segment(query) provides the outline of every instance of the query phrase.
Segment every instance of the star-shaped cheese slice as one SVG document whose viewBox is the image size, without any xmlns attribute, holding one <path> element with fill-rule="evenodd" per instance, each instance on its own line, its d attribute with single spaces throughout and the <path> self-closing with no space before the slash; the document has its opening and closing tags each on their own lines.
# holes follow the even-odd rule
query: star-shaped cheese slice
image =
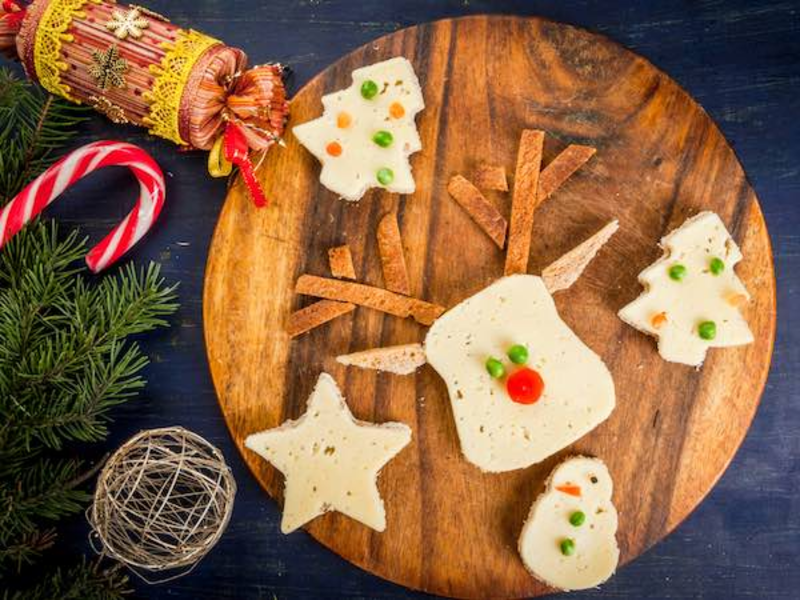
<svg viewBox="0 0 800 600">
<path fill-rule="evenodd" d="M 356 420 L 351 413 L 334 379 L 326 373 L 322 372 L 309 399 L 306 412 L 299 419 L 288 421 L 276 428 L 252 434 L 246 438 L 245 445 L 268 461 L 285 475 L 285 499 L 281 529 L 283 533 L 290 533 L 325 512 L 336 510 L 378 531 L 384 531 L 386 524 L 384 504 L 377 487 L 377 478 L 381 468 L 411 441 L 411 429 L 403 423 L 375 424 Z"/>
<path fill-rule="evenodd" d="M 411 63 L 401 56 L 353 70 L 351 87 L 327 95 L 322 98 L 324 113 L 318 118 L 296 126 L 292 130 L 294 135 L 322 164 L 320 180 L 323 185 L 346 200 L 357 201 L 370 187 L 382 187 L 391 192 L 409 194 L 415 192 L 415 185 L 408 157 L 423 148 L 415 122 L 415 115 L 425 107 L 420 85 Z"/>
</svg>

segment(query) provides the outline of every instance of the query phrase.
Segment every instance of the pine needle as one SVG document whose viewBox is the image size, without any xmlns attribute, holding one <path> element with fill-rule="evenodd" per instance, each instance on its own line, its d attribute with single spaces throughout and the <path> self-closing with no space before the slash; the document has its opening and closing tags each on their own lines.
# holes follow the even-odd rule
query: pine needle
<svg viewBox="0 0 800 600">
<path fill-rule="evenodd" d="M 27 225 L 0 250 L 0 587 L 9 588 L 0 596 L 3 600 L 63 598 L 109 600 L 122 597 L 129 586 L 118 565 L 104 570 L 98 561 L 79 563 L 69 568 L 40 568 L 36 561 L 54 543 L 58 521 L 83 510 L 91 497 L 83 485 L 92 472 L 79 456 L 77 444 L 101 442 L 107 438 L 110 409 L 138 395 L 145 383 L 140 373 L 149 359 L 129 337 L 168 325 L 166 318 L 177 310 L 176 286 L 167 285 L 155 263 L 142 268 L 129 265 L 99 279 L 91 277 L 82 262 L 87 240 L 75 231 L 63 236 L 55 222 L 37 220 Z M 87 113 L 16 79 L 8 70 L 0 69 L 0 207 L 57 158 L 56 150 L 68 142 Z M 4 580 L 9 572 L 22 573 L 11 590 Z"/>
<path fill-rule="evenodd" d="M 75 135 L 77 125 L 88 118 L 87 110 L 47 94 L 29 83 L 19 80 L 9 69 L 0 69 L 0 150 L 0 207 L 8 202 L 23 186 L 49 166 L 55 159 L 54 150 L 63 146 Z"/>
</svg>

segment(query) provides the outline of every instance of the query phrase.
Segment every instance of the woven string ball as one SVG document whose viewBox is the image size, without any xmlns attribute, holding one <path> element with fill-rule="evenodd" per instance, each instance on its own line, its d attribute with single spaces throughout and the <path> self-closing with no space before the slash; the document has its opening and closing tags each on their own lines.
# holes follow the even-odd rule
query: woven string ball
<svg viewBox="0 0 800 600">
<path fill-rule="evenodd" d="M 181 427 L 171 427 L 140 432 L 117 450 L 110 458 L 100 473 L 93 503 L 88 514 L 93 531 L 92 541 L 98 540 L 102 546 L 98 551 L 119 560 L 146 579 L 137 569 L 155 572 L 183 568 L 188 572 L 219 540 L 229 521 L 236 491 L 235 481 L 220 451 L 200 436 Z"/>
</svg>

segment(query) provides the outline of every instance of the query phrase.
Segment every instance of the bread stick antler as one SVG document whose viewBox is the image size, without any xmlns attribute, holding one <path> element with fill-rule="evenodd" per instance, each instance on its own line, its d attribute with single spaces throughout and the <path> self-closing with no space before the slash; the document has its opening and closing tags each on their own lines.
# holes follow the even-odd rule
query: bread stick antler
<svg viewBox="0 0 800 600">
<path fill-rule="evenodd" d="M 550 294 L 569 288 L 580 276 L 591 261 L 619 227 L 618 220 L 610 222 L 589 238 L 559 258 L 544 269 L 541 277 Z M 426 363 L 426 357 L 423 345 L 416 343 L 370 349 L 340 356 L 335 359 L 341 364 L 367 369 L 387 372 L 399 375 L 411 374 Z"/>
</svg>

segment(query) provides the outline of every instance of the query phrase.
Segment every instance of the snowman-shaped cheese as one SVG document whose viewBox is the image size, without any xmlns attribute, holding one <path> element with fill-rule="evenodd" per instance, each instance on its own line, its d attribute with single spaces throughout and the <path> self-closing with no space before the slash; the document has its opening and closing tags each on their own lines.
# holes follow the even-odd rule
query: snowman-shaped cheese
<svg viewBox="0 0 800 600">
<path fill-rule="evenodd" d="M 615 392 L 612 377 L 604 363 L 561 319 L 542 278 L 531 275 L 513 275 L 501 279 L 452 308 L 435 322 L 428 333 L 425 342 L 427 361 L 446 382 L 463 454 L 471 462 L 486 472 L 500 472 L 523 468 L 543 460 L 585 435 L 609 416 L 615 405 Z M 531 403 L 524 404 L 514 400 L 508 393 L 513 380 L 522 369 L 533 373 L 543 393 Z M 511 348 L 525 348 L 525 365 L 521 366 L 505 358 Z M 487 371 L 487 358 L 503 359 L 503 376 Z"/>
<path fill-rule="evenodd" d="M 612 501 L 613 484 L 607 468 L 598 458 L 574 457 L 563 462 L 553 471 L 544 491 L 533 504 L 519 539 L 519 552 L 526 567 L 536 578 L 553 587 L 563 590 L 589 589 L 603 583 L 614 574 L 619 558 L 619 551 L 615 536 L 618 524 L 618 516 Z"/>
</svg>

